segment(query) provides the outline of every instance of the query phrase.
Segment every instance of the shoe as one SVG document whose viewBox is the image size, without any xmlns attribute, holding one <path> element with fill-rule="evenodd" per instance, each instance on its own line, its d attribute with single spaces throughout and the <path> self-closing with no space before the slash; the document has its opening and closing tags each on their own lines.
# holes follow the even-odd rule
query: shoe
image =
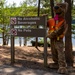
<svg viewBox="0 0 75 75">
<path fill-rule="evenodd" d="M 58 69 L 59 67 L 58 63 L 50 63 L 49 66 L 49 68 L 54 69 Z"/>
<path fill-rule="evenodd" d="M 58 71 L 56 71 L 60 74 L 68 74 L 68 71 L 66 67 L 59 67 Z"/>
</svg>

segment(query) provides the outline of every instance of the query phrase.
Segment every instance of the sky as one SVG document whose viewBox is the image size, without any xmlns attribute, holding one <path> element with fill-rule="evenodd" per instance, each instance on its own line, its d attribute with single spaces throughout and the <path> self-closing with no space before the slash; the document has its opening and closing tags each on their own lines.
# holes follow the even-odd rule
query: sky
<svg viewBox="0 0 75 75">
<path fill-rule="evenodd" d="M 5 0 L 7 1 L 7 5 L 14 3 L 12 2 L 16 3 L 16 6 L 20 6 L 18 5 L 24 0 Z"/>
<path fill-rule="evenodd" d="M 12 4 L 14 1 L 16 4 L 16 6 L 20 6 L 18 5 L 24 0 L 5 0 L 7 1 L 7 5 Z M 74 3 L 75 5 L 75 2 Z"/>
</svg>

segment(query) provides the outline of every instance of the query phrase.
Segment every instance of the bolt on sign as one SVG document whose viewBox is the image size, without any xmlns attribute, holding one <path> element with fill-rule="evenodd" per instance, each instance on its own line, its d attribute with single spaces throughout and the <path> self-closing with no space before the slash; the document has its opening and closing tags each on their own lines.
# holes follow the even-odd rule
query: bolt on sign
<svg viewBox="0 0 75 75">
<path fill-rule="evenodd" d="M 14 17 L 9 20 L 11 20 L 10 23 L 12 25 L 17 24 L 17 22 L 16 17 Z"/>
<path fill-rule="evenodd" d="M 10 32 L 12 36 L 13 35 L 17 35 L 17 30 L 18 29 L 12 28 Z"/>
</svg>

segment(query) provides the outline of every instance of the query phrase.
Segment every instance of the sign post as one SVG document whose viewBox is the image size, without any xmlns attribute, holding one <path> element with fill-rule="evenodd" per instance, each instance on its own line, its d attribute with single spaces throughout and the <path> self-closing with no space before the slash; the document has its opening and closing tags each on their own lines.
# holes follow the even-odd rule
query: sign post
<svg viewBox="0 0 75 75">
<path fill-rule="evenodd" d="M 15 61 L 15 55 L 14 44 L 14 36 L 11 36 L 11 63 L 12 65 Z M 14 35 L 14 30 L 12 28 L 10 33 Z M 14 26 L 11 27 L 14 28 Z"/>
<path fill-rule="evenodd" d="M 47 17 L 46 16 L 42 16 L 40 17 L 11 17 L 10 20 L 10 24 L 11 30 L 10 28 L 11 38 L 11 64 L 14 64 L 15 60 L 15 56 L 14 43 L 14 38 L 15 36 L 24 37 L 44 37 L 44 66 L 47 66 L 47 42 L 46 33 L 47 29 L 46 31 L 47 21 Z M 34 26 L 36 26 L 37 27 L 38 25 L 38 28 L 15 28 L 15 26 L 31 26 L 29 27 Z M 43 26 L 42 30 L 41 28 L 39 28 L 39 26 Z"/>
</svg>

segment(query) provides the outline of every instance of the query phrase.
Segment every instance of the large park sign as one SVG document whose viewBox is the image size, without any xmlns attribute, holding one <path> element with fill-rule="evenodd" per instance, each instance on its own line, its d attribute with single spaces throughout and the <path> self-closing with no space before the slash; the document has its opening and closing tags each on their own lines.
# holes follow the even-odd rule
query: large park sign
<svg viewBox="0 0 75 75">
<path fill-rule="evenodd" d="M 44 17 L 11 17 L 10 21 L 11 20 L 10 22 L 11 26 L 11 35 L 16 36 L 29 36 L 38 37 L 36 36 L 40 37 L 44 37 L 46 33 L 46 25 L 47 21 L 46 23 L 46 17 L 42 16 Z M 22 26 L 20 25 L 28 26 L 29 25 L 30 26 L 35 25 L 33 26 L 37 25 L 35 26 L 43 25 L 45 27 L 42 29 L 37 29 L 39 28 L 33 29 L 29 28 L 25 29 L 27 28 L 15 28 L 12 26 Z"/>
<path fill-rule="evenodd" d="M 20 17 L 10 17 L 10 26 L 11 40 L 11 62 L 13 65 L 14 61 L 15 54 L 14 45 L 14 38 L 15 36 L 24 37 L 44 37 L 44 66 L 47 66 L 47 42 L 46 33 L 47 29 L 46 31 L 47 21 L 47 16 L 35 17 L 30 17 L 32 16 L 28 17 L 22 17 L 18 16 Z M 29 28 L 16 28 L 17 26 L 30 26 Z M 43 26 L 43 28 L 39 28 L 39 26 Z M 33 27 L 35 28 L 31 28 L 31 26 L 35 26 Z M 36 29 L 35 27 L 36 25 Z M 37 27 L 38 25 L 38 29 Z M 15 27 L 15 26 L 16 26 L 16 27 Z"/>
<path fill-rule="evenodd" d="M 44 16 L 42 17 L 11 17 L 11 23 L 10 21 L 11 25 L 37 25 L 41 24 L 46 25 L 44 24 L 45 20 Z M 41 20 L 41 21 L 40 22 L 40 20 Z"/>
</svg>

